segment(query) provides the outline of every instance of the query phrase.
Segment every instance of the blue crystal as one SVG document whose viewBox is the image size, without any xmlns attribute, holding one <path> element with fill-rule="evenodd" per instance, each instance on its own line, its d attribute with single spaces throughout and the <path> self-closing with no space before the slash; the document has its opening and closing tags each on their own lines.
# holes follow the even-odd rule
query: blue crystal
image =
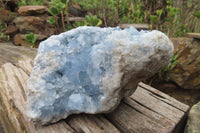
<svg viewBox="0 0 200 133">
<path fill-rule="evenodd" d="M 107 112 L 113 110 L 119 103 L 122 98 L 131 94 L 136 88 L 138 82 L 152 75 L 160 69 L 167 65 L 173 53 L 173 46 L 167 37 L 162 33 L 157 31 L 153 32 L 143 31 L 139 32 L 133 27 L 122 30 L 119 28 L 82 27 L 57 35 L 52 36 L 41 43 L 38 49 L 38 53 L 34 61 L 34 68 L 28 81 L 27 86 L 27 116 L 33 121 L 37 123 L 44 124 L 57 121 L 73 113 L 94 113 Z M 164 38 L 163 45 L 158 42 L 160 38 Z M 162 57 L 165 57 L 162 64 L 158 65 Z M 152 67 L 147 67 L 152 61 L 155 62 Z M 163 53 L 156 54 L 160 49 Z M 152 34 L 157 34 L 154 36 L 150 35 Z M 145 39 L 150 39 L 146 41 Z"/>
</svg>

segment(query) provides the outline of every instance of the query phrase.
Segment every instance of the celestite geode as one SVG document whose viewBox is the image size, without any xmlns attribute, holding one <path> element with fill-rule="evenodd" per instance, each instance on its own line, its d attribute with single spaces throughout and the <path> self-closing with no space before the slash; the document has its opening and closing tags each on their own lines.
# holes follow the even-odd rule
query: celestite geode
<svg viewBox="0 0 200 133">
<path fill-rule="evenodd" d="M 119 28 L 110 28 L 88 27 L 87 26 L 77 28 L 61 34 L 52 36 L 40 44 L 37 55 L 34 61 L 34 68 L 28 81 L 27 86 L 27 115 L 34 123 L 43 125 L 54 122 L 67 117 L 71 114 L 86 113 L 94 114 L 95 113 L 109 112 L 116 108 L 122 98 L 131 95 L 135 90 L 138 83 L 139 82 L 153 75 L 168 64 L 173 54 L 173 45 L 166 35 L 158 31 L 151 31 L 153 32 L 143 31 L 139 32 L 133 27 L 122 30 Z"/>
</svg>

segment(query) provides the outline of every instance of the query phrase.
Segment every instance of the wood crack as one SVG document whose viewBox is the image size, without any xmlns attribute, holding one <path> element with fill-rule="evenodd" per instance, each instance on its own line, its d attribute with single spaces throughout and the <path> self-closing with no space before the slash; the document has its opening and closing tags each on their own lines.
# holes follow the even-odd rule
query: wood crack
<svg viewBox="0 0 200 133">
<path fill-rule="evenodd" d="M 152 94 L 151 93 L 152 97 L 153 97 L 159 100 L 160 100 L 165 103 L 179 110 L 183 112 L 185 112 L 185 111 L 175 106 L 174 105 L 167 102 L 157 97 Z"/>
<path fill-rule="evenodd" d="M 18 76 L 14 75 L 14 79 L 15 78 L 20 89 L 22 93 L 23 98 L 26 102 L 26 95 L 23 87 L 22 84 L 19 79 Z"/>
<path fill-rule="evenodd" d="M 151 96 L 159 100 L 160 100 L 165 103 L 183 112 L 184 112 L 186 111 L 182 109 L 177 107 L 177 106 L 174 105 L 162 99 L 164 99 L 168 100 L 168 99 L 150 90 L 140 85 L 139 86 L 149 92 Z"/>
</svg>

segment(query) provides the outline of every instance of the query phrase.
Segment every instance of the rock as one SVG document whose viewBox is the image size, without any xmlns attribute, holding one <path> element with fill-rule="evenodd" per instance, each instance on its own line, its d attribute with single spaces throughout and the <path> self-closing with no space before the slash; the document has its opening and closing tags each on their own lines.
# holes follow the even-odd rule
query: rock
<svg viewBox="0 0 200 133">
<path fill-rule="evenodd" d="M 90 27 L 84 26 L 58 35 L 52 36 L 46 40 L 40 43 L 37 55 L 34 61 L 34 67 L 30 77 L 27 83 L 27 115 L 34 123 L 43 125 L 54 122 L 67 117 L 71 114 L 84 113 L 88 113 L 92 114 L 97 113 L 109 112 L 115 109 L 123 97 L 130 96 L 135 90 L 138 83 L 139 82 L 151 76 L 166 66 L 169 62 L 173 54 L 173 45 L 166 35 L 158 31 L 151 31 L 153 32 L 143 31 L 139 32 L 133 27 L 123 30 L 116 28 L 108 28 Z"/>
<path fill-rule="evenodd" d="M 47 36 L 38 34 L 33 34 L 36 36 L 37 40 L 42 41 L 47 38 Z M 26 34 L 18 34 L 20 37 L 21 38 L 24 40 L 26 39 Z"/>
<path fill-rule="evenodd" d="M 200 131 L 200 111 L 199 113 L 200 109 L 200 102 L 199 102 L 193 106 L 189 112 L 187 123 L 187 125 L 186 125 L 184 133 L 199 133 Z"/>
<path fill-rule="evenodd" d="M 26 46 L 31 47 L 31 45 L 27 43 L 26 43 L 25 39 L 23 39 L 21 38 L 21 34 L 16 34 L 14 37 L 14 44 L 18 46 Z"/>
<path fill-rule="evenodd" d="M 188 38 L 174 38 L 170 40 L 173 42 L 173 43 L 175 47 L 175 54 L 179 54 L 178 60 L 179 62 L 172 70 L 167 73 L 167 77 L 169 77 L 169 79 L 177 84 L 181 87 L 187 89 L 200 89 L 200 48 L 200 40 L 196 39 Z"/>
<path fill-rule="evenodd" d="M 5 33 L 7 35 L 12 35 L 17 33 L 18 32 L 18 28 L 17 27 L 13 25 L 9 25 L 6 30 Z"/>
<path fill-rule="evenodd" d="M 20 32 L 26 32 L 26 33 L 30 32 L 34 32 L 36 33 L 40 32 L 41 29 L 45 30 L 44 29 L 44 25 L 43 25 L 45 22 L 45 20 L 39 17 L 31 16 L 26 17 L 20 16 L 21 17 L 17 17 L 14 19 L 14 23 L 15 23 L 17 28 L 19 28 Z"/>
<path fill-rule="evenodd" d="M 56 29 L 54 28 L 49 24 L 48 25 L 47 19 L 49 17 L 44 15 L 39 17 L 33 16 L 24 16 L 16 17 L 14 20 L 14 22 L 16 26 L 20 31 L 22 33 L 27 33 L 27 34 L 31 32 L 35 33 L 36 34 L 40 34 L 48 36 L 55 34 Z"/>
<path fill-rule="evenodd" d="M 26 34 L 16 34 L 14 37 L 14 44 L 18 46 L 24 46 L 31 47 L 31 44 L 30 44 L 25 41 L 26 39 Z M 47 36 L 43 35 L 35 34 L 35 35 L 37 39 L 37 41 L 40 41 L 38 42 L 36 42 L 36 46 L 39 42 L 47 38 Z"/>
<path fill-rule="evenodd" d="M 84 10 L 81 5 L 80 5 L 76 3 L 72 3 L 74 4 L 70 4 L 69 9 L 69 11 L 68 11 L 70 15 L 75 16 L 86 16 L 84 15 L 88 12 Z"/>
<path fill-rule="evenodd" d="M 3 9 L 0 9 L 0 22 L 3 23 L 10 23 L 14 18 L 16 14 L 15 13 L 11 13 L 11 11 Z"/>
<path fill-rule="evenodd" d="M 38 6 L 31 5 L 27 6 L 21 6 L 18 11 L 19 14 L 23 16 L 35 15 L 39 15 L 45 13 L 47 10 L 48 9 L 44 6 Z"/>
</svg>

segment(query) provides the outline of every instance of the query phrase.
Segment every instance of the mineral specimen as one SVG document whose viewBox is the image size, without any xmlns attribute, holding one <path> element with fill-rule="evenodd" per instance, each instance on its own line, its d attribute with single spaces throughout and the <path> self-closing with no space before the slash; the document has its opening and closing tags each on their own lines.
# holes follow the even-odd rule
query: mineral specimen
<svg viewBox="0 0 200 133">
<path fill-rule="evenodd" d="M 27 84 L 27 115 L 34 123 L 44 125 L 50 123 L 52 123 L 67 117 L 71 114 L 86 113 L 94 114 L 95 113 L 109 112 L 116 108 L 122 98 L 129 96 L 134 92 L 138 83 L 139 82 L 153 75 L 168 64 L 173 54 L 173 45 L 166 35 L 158 31 L 151 31 L 153 32 L 143 31 L 139 32 L 133 27 L 122 30 L 119 28 L 110 28 L 88 27 L 85 26 L 57 35 L 52 36 L 40 44 L 37 55 L 34 61 L 34 67 Z"/>
</svg>

